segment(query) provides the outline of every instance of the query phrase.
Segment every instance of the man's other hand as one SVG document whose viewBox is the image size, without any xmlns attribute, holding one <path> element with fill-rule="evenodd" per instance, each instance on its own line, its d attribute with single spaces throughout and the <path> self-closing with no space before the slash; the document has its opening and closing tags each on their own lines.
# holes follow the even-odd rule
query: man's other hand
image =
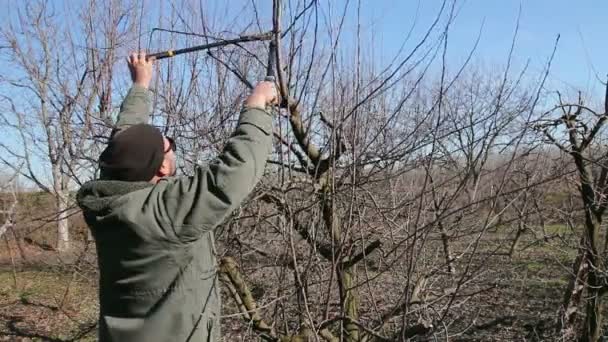
<svg viewBox="0 0 608 342">
<path fill-rule="evenodd" d="M 246 100 L 244 105 L 249 108 L 255 108 L 266 109 L 267 106 L 278 103 L 278 99 L 277 90 L 274 82 L 263 81 L 257 84 L 252 91 L 252 92 Z"/>
<path fill-rule="evenodd" d="M 137 53 L 131 53 L 128 59 L 128 65 L 133 83 L 148 89 L 150 83 L 152 78 L 153 70 L 154 58 L 147 58 L 145 52 L 141 52 Z"/>
</svg>

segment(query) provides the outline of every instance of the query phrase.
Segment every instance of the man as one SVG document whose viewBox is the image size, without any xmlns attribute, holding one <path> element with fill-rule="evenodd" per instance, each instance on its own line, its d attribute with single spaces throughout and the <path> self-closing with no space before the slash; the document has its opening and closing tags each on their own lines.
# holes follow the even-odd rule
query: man
<svg viewBox="0 0 608 342">
<path fill-rule="evenodd" d="M 151 80 L 153 63 L 143 53 L 130 55 L 128 64 L 134 84 L 122 104 L 116 128 L 108 145 L 99 158 L 101 178 L 84 184 L 76 197 L 95 239 L 100 273 L 99 294 L 100 304 L 99 341 L 220 341 L 220 294 L 216 274 L 216 262 L 213 250 L 213 231 L 241 202 L 252 190 L 263 174 L 266 161 L 271 149 L 272 118 L 264 108 L 276 102 L 276 89 L 271 82 L 260 82 L 245 102 L 236 130 L 227 142 L 222 154 L 206 167 L 198 166 L 191 177 L 174 177 L 176 169 L 175 145 L 171 139 L 164 137 L 158 129 L 148 124 L 150 101 L 148 87 Z"/>
</svg>

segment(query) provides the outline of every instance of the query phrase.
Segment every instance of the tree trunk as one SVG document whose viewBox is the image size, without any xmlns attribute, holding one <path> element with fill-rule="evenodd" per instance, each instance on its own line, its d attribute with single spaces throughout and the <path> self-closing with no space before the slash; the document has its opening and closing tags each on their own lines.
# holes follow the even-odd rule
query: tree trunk
<svg viewBox="0 0 608 342">
<path fill-rule="evenodd" d="M 353 289 L 356 283 L 354 268 L 357 267 L 353 265 L 345 269 L 339 269 L 339 275 L 341 280 L 340 285 L 344 298 L 344 306 L 345 316 L 354 321 L 348 321 L 345 325 L 345 330 L 347 334 L 346 341 L 349 342 L 356 342 L 360 341 L 360 336 L 359 327 L 353 322 L 358 320 L 359 301 L 358 296 Z"/>
<path fill-rule="evenodd" d="M 90 229 L 87 229 L 87 241 L 90 242 L 94 241 L 94 238 Z"/>
<path fill-rule="evenodd" d="M 580 183 L 580 188 L 579 188 L 585 209 L 585 233 L 582 242 L 582 246 L 585 250 L 585 257 L 582 262 L 586 264 L 588 275 L 587 283 L 586 314 L 580 341 L 591 342 L 598 341 L 601 335 L 602 305 L 602 294 L 604 291 L 603 277 L 602 273 L 605 271 L 603 258 L 599 252 L 599 231 L 602 224 L 602 217 L 603 209 L 600 209 L 600 202 L 596 196 L 592 174 L 584 160 L 580 149 L 570 153 L 573 157 L 579 173 Z"/>
<path fill-rule="evenodd" d="M 354 323 L 359 320 L 359 299 L 357 294 L 354 289 L 356 282 L 356 265 L 347 265 L 346 260 L 337 260 L 338 266 L 336 269 L 341 302 L 344 314 L 349 320 L 344 325 L 344 329 L 346 333 L 346 342 L 360 342 L 360 330 L 358 325 Z M 336 254 L 341 255 L 342 246 L 344 238 L 341 223 L 334 206 L 333 195 L 331 191 L 330 181 L 325 183 L 323 190 L 322 205 L 323 218 L 326 228 L 331 235 Z M 331 175 L 329 172 L 326 179 L 330 179 Z"/>
<path fill-rule="evenodd" d="M 589 285 L 587 289 L 587 293 L 586 314 L 583 333 L 580 341 L 589 342 L 595 342 L 600 340 L 602 329 L 602 306 L 601 279 L 594 268 L 591 268 L 589 275 Z"/>
<path fill-rule="evenodd" d="M 69 236 L 69 228 L 68 213 L 67 211 L 68 207 L 66 197 L 63 193 L 57 194 L 57 210 L 58 214 L 57 219 L 57 250 L 61 251 L 65 251 L 69 250 L 71 246 Z"/>
<path fill-rule="evenodd" d="M 454 275 L 456 272 L 454 265 L 454 259 L 452 254 L 449 241 L 449 237 L 441 220 L 439 220 L 438 225 L 442 242 L 447 268 L 448 274 Z"/>
<path fill-rule="evenodd" d="M 62 252 L 70 249 L 70 247 L 68 213 L 68 193 L 65 189 L 66 187 L 60 168 L 60 164 L 55 164 L 52 169 L 53 183 L 53 189 L 55 196 L 57 215 L 57 250 Z"/>
<path fill-rule="evenodd" d="M 575 260 L 573 267 L 573 273 L 565 293 L 562 306 L 560 309 L 560 314 L 558 320 L 558 328 L 561 338 L 565 341 L 571 341 L 575 339 L 576 333 L 576 329 L 575 324 L 580 303 L 581 303 L 583 291 L 587 282 L 588 266 L 587 262 L 586 249 L 581 246 L 579 250 L 579 254 Z"/>
<path fill-rule="evenodd" d="M 525 231 L 525 222 L 523 221 L 521 216 L 519 219 L 517 232 L 515 237 L 511 245 L 509 252 L 509 257 L 512 258 L 518 246 L 522 236 Z"/>
<path fill-rule="evenodd" d="M 588 278 L 586 305 L 586 314 L 581 341 L 590 342 L 599 341 L 601 336 L 602 318 L 602 294 L 604 290 L 603 277 L 602 273 L 605 269 L 597 247 L 599 242 L 599 228 L 601 225 L 601 217 L 599 217 L 588 208 L 586 211 L 586 242 L 585 246 L 587 250 Z"/>
</svg>

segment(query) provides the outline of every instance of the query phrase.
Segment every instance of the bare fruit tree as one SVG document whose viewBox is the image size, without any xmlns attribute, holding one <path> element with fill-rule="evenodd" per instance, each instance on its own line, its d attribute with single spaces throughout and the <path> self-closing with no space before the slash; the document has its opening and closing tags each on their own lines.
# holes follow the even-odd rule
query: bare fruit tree
<svg viewBox="0 0 608 342">
<path fill-rule="evenodd" d="M 603 298 L 608 289 L 606 275 L 607 270 L 605 262 L 608 251 L 608 242 L 602 223 L 604 214 L 608 205 L 608 155 L 605 149 L 605 136 L 603 131 L 608 114 L 608 85 L 602 111 L 597 111 L 587 106 L 580 93 L 577 102 L 566 102 L 558 92 L 559 104 L 547 112 L 546 116 L 558 114 L 558 118 L 546 118 L 536 126 L 549 142 L 571 157 L 578 175 L 576 183 L 583 206 L 582 214 L 583 230 L 580 234 L 580 243 L 577 256 L 573 267 L 571 279 L 564 296 L 564 301 L 560 313 L 559 321 L 562 333 L 567 338 L 574 338 L 577 333 L 576 320 L 579 315 L 579 306 L 582 301 L 585 307 L 584 324 L 579 339 L 583 341 L 598 341 L 602 333 Z"/>
<path fill-rule="evenodd" d="M 12 175 L 0 180 L 0 193 L 2 196 L 2 205 L 0 208 L 0 215 L 2 215 L 0 221 L 2 224 L 0 227 L 0 237 L 1 239 L 7 230 L 13 228 L 16 220 L 16 215 L 19 202 L 17 195 L 20 189 L 19 188 L 17 179 L 18 177 L 18 172 L 13 172 Z"/>
<path fill-rule="evenodd" d="M 410 51 L 402 51 L 391 64 L 375 72 L 355 46 L 351 59 L 344 61 L 337 57 L 341 48 L 342 27 L 350 7 L 326 8 L 315 2 L 273 2 L 273 21 L 278 64 L 277 68 L 282 102 L 275 134 L 277 140 L 267 180 L 250 202 L 224 229 L 222 240 L 227 256 L 222 262 L 224 283 L 244 318 L 267 340 L 295 341 L 308 338 L 330 341 L 377 341 L 400 340 L 420 335 L 456 336 L 467 328 L 456 323 L 469 318 L 459 313 L 472 297 L 496 290 L 498 283 L 485 280 L 486 262 L 499 254 L 497 249 L 488 248 L 488 231 L 500 228 L 500 217 L 512 204 L 499 204 L 508 195 L 519 197 L 544 179 L 513 186 L 509 182 L 518 162 L 524 163 L 535 146 L 524 142 L 547 72 L 542 74 L 538 83 L 522 85 L 526 69 L 516 72 L 509 68 L 511 56 L 507 57 L 507 67 L 498 75 L 485 76 L 469 71 L 467 62 L 451 72 L 446 61 L 454 3 L 446 0 L 422 37 Z M 318 28 L 317 11 L 335 11 L 325 33 Z M 322 47 L 315 45 L 322 33 L 329 43 Z M 433 67 L 440 72 L 433 76 L 429 70 Z M 356 65 L 355 72 L 349 72 L 349 65 Z"/>
<path fill-rule="evenodd" d="M 75 211 L 70 190 L 94 172 L 95 158 L 91 156 L 99 152 L 99 133 L 108 130 L 112 110 L 111 103 L 113 65 L 116 61 L 116 46 L 126 38 L 124 31 L 129 31 L 129 27 L 119 24 L 126 19 L 129 8 L 118 2 L 93 2 L 81 8 L 61 9 L 66 15 L 59 16 L 52 3 L 41 1 L 29 3 L 13 11 L 11 19 L 3 23 L 0 29 L 0 39 L 5 48 L 0 51 L 6 67 L 0 76 L 2 109 L 0 126 L 13 138 L 0 144 L 2 153 L 1 162 L 16 171 L 15 165 L 24 164 L 19 173 L 42 191 L 52 195 L 56 206 L 56 212 L 45 219 L 57 224 L 57 250 L 64 251 L 70 249 L 69 216 Z M 73 28 L 80 26 L 84 35 L 76 34 Z M 110 46 L 110 50 L 98 49 L 100 44 Z M 110 14 L 100 12 L 108 7 Z"/>
</svg>

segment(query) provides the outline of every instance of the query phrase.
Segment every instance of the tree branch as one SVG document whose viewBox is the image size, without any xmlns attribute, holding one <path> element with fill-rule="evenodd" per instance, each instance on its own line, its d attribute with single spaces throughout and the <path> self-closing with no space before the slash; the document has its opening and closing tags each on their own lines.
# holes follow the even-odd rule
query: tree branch
<svg viewBox="0 0 608 342">
<path fill-rule="evenodd" d="M 351 258 L 348 261 L 344 262 L 344 268 L 348 268 L 356 264 L 369 255 L 375 250 L 380 247 L 381 247 L 382 244 L 380 240 L 375 240 L 366 247 L 365 248 L 362 252 Z"/>
</svg>

